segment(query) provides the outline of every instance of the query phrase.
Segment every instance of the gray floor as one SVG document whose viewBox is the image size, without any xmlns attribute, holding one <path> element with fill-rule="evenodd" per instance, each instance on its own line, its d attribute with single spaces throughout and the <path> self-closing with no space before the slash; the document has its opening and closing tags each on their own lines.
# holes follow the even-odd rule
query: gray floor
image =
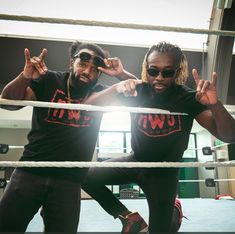
<svg viewBox="0 0 235 234">
<path fill-rule="evenodd" d="M 208 199 L 196 198 L 194 199 L 181 199 L 184 214 L 188 219 L 184 219 L 181 227 L 180 232 L 235 232 L 235 200 L 220 200 Z M 83 200 L 82 203 L 79 227 L 78 228 L 78 232 L 119 232 L 121 229 L 121 224 L 119 220 L 115 220 L 104 211 L 95 200 Z M 147 204 L 145 199 L 131 199 L 129 200 L 122 200 L 124 204 L 126 204 L 129 209 L 133 211 L 137 211 L 148 221 L 148 211 Z M 40 216 L 37 214 L 31 222 L 28 227 L 27 232 L 39 232 L 43 230 L 42 222 Z"/>
</svg>

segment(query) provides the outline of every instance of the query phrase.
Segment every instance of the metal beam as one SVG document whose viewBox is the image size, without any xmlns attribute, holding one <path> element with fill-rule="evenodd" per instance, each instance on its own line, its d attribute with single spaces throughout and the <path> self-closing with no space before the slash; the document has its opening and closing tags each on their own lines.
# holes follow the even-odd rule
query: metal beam
<svg viewBox="0 0 235 234">
<path fill-rule="evenodd" d="M 234 42 L 234 38 L 229 37 L 225 36 L 209 35 L 207 45 L 207 49 L 208 53 L 205 62 L 207 68 L 208 69 L 204 68 L 206 76 L 205 77 L 206 79 L 210 79 L 212 72 L 216 71 L 218 76 L 217 85 L 218 96 L 221 101 L 225 104 L 227 104 L 228 89 L 229 85 L 230 74 L 232 59 L 232 54 Z M 213 7 L 210 28 L 212 30 L 223 30 L 223 29 L 235 31 L 235 5 L 234 1 L 230 9 L 218 9 L 215 2 Z"/>
</svg>

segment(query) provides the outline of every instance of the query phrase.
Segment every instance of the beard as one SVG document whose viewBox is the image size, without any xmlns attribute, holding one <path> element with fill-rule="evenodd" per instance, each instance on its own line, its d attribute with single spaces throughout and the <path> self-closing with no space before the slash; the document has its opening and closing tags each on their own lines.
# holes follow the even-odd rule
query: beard
<svg viewBox="0 0 235 234">
<path fill-rule="evenodd" d="M 87 92 L 88 91 L 96 84 L 98 79 L 97 79 L 93 81 L 86 82 L 80 79 L 80 76 L 75 76 L 74 72 L 73 74 L 72 72 L 71 79 L 72 87 L 77 90 L 84 92 Z M 88 78 L 87 78 L 88 80 L 90 79 Z M 85 77 L 84 74 L 83 76 Z"/>
</svg>

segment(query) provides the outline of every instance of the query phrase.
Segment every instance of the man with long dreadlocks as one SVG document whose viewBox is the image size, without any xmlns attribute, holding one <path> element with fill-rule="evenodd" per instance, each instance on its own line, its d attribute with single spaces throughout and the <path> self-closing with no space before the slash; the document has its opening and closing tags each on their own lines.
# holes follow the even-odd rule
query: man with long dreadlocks
<svg viewBox="0 0 235 234">
<path fill-rule="evenodd" d="M 184 152 L 187 148 L 188 142 L 194 119 L 212 134 L 219 139 L 227 143 L 235 142 L 235 121 L 217 98 L 216 85 L 217 74 L 213 72 L 211 80 L 201 80 L 196 70 L 192 71 L 197 88 L 193 90 L 185 86 L 184 84 L 188 75 L 187 62 L 186 56 L 178 46 L 164 42 L 160 42 L 149 49 L 144 59 L 142 71 L 142 80 L 128 80 L 120 82 L 105 90 L 92 95 L 86 102 L 90 104 L 101 104 L 105 105 L 109 104 L 111 99 L 116 100 L 124 100 L 125 104 L 129 106 L 134 106 L 163 109 L 171 112 L 186 113 L 186 115 L 174 114 L 151 114 L 131 113 L 131 141 L 132 151 L 131 155 L 124 157 L 112 159 L 109 161 L 128 162 L 179 162 L 182 158 Z M 170 231 L 175 233 L 180 228 L 182 217 L 180 202 L 176 197 L 178 181 L 179 168 L 91 168 L 83 188 L 89 194 L 111 215 L 115 218 L 119 217 L 123 224 L 123 233 L 144 231 L 147 225 L 138 213 L 129 211 L 112 193 L 105 185 L 134 183 L 138 184 L 145 194 L 149 208 L 149 225 L 148 229 L 149 233 L 162 232 Z"/>
</svg>

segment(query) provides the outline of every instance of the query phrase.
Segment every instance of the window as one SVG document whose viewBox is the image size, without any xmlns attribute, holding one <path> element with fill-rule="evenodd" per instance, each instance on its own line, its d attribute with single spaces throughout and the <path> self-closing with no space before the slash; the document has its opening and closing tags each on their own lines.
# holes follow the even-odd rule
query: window
<svg viewBox="0 0 235 234">
<path fill-rule="evenodd" d="M 183 158 L 197 158 L 196 142 L 196 135 L 195 133 L 191 133 L 190 136 L 187 150 L 184 153 Z"/>
<path fill-rule="evenodd" d="M 101 125 L 101 129 L 99 134 L 97 144 L 97 148 L 98 158 L 108 158 L 118 156 L 122 156 L 127 154 L 131 152 L 131 143 L 130 122 L 130 118 L 129 113 L 124 113 L 118 112 L 112 113 L 112 112 L 104 115 L 103 120 Z M 188 149 L 184 152 L 183 158 L 197 158 L 196 141 L 196 133 L 191 133 L 189 138 Z"/>
<path fill-rule="evenodd" d="M 97 144 L 97 156 L 98 160 L 104 160 L 108 158 L 114 157 L 127 155 L 131 151 L 130 138 L 130 132 L 126 131 L 100 131 L 99 134 Z"/>
<path fill-rule="evenodd" d="M 99 138 L 97 144 L 97 149 L 99 153 L 125 153 L 130 152 L 130 133 L 125 131 L 118 132 L 116 131 L 100 131 L 99 136 Z"/>
<path fill-rule="evenodd" d="M 100 130 L 97 142 L 97 156 L 98 160 L 104 160 L 108 158 L 113 157 L 123 156 L 130 152 L 131 151 L 130 140 L 130 115 L 129 113 L 117 112 L 112 112 L 104 114 L 102 121 Z"/>
</svg>

